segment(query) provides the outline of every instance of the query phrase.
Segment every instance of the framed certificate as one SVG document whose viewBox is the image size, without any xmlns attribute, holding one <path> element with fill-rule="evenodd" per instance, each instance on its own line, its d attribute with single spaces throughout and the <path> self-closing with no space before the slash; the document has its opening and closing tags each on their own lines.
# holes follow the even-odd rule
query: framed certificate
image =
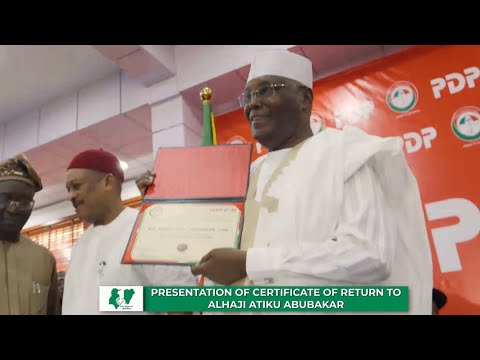
<svg viewBox="0 0 480 360">
<path fill-rule="evenodd" d="M 168 203 L 144 204 L 141 218 L 138 223 L 135 241 L 131 243 L 131 248 L 127 251 L 129 255 L 129 261 L 147 263 L 158 263 L 183 264 L 188 265 L 198 263 L 203 256 L 213 249 L 229 247 L 238 249 L 242 217 L 243 204 L 239 203 L 199 203 Z"/>
<path fill-rule="evenodd" d="M 160 264 L 191 265 L 200 262 L 202 257 L 215 248 L 239 248 L 242 230 L 244 205 L 248 184 L 251 150 L 251 144 L 245 145 L 221 145 L 204 147 L 160 149 L 155 162 L 155 171 L 157 175 L 154 183 L 147 191 L 123 258 L 121 263 L 138 264 Z"/>
</svg>

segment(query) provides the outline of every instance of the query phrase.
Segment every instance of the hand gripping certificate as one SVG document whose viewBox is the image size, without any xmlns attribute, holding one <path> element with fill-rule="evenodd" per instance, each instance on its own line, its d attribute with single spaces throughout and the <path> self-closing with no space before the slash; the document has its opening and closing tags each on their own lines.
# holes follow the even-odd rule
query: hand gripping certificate
<svg viewBox="0 0 480 360">
<path fill-rule="evenodd" d="M 144 211 L 131 253 L 132 260 L 136 262 L 152 262 L 186 264 L 197 264 L 203 256 L 213 249 L 226 247 L 233 248 L 238 246 L 238 233 L 241 217 L 241 210 L 232 204 L 210 203 L 165 203 L 151 205 Z"/>
<path fill-rule="evenodd" d="M 155 177 L 154 182 L 147 191 L 122 259 L 122 263 L 131 264 L 166 264 L 189 265 L 198 263 L 204 255 L 216 248 L 239 248 L 243 224 L 244 209 L 250 170 L 251 144 L 208 146 L 159 149 L 154 166 Z"/>
</svg>

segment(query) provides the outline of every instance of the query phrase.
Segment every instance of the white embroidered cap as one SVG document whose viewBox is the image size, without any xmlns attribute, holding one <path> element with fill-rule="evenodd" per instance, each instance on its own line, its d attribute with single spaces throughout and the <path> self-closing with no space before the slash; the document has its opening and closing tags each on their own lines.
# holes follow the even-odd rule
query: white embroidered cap
<svg viewBox="0 0 480 360">
<path fill-rule="evenodd" d="M 258 77 L 267 75 L 280 76 L 298 81 L 311 89 L 313 85 L 313 77 L 312 64 L 309 59 L 286 50 L 273 50 L 271 51 L 263 52 L 256 55 L 252 63 L 247 83 Z"/>
</svg>

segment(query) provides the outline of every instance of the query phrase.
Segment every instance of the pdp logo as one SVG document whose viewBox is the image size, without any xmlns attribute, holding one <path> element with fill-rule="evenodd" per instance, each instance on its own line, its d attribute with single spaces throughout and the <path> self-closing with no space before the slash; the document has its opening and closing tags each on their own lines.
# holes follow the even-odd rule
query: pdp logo
<svg viewBox="0 0 480 360">
<path fill-rule="evenodd" d="M 143 286 L 100 286 L 99 291 L 99 311 L 143 311 Z"/>
<path fill-rule="evenodd" d="M 245 144 L 247 143 L 245 139 L 242 136 L 236 135 L 232 137 L 227 141 L 227 144 Z"/>
<path fill-rule="evenodd" d="M 227 142 L 227 144 L 247 144 L 247 142 L 244 137 L 243 137 L 239 135 L 233 135 Z M 254 149 L 256 150 L 257 154 L 259 154 L 263 152 L 262 145 L 257 141 L 253 142 L 255 143 Z"/>
<path fill-rule="evenodd" d="M 405 81 L 401 81 L 393 84 L 388 90 L 386 95 L 386 99 L 387 103 L 391 110 L 400 113 L 406 113 L 414 108 L 418 100 L 418 92 L 416 88 L 412 83 Z"/>
<path fill-rule="evenodd" d="M 315 135 L 322 131 L 325 127 L 325 123 L 324 120 L 320 114 L 316 113 L 312 113 L 311 117 L 310 118 L 310 125 L 313 135 Z"/>
<path fill-rule="evenodd" d="M 474 106 L 465 106 L 456 111 L 452 118 L 451 123 L 452 130 L 455 135 L 460 139 L 464 141 L 470 142 L 475 141 L 480 139 L 480 109 Z"/>
</svg>

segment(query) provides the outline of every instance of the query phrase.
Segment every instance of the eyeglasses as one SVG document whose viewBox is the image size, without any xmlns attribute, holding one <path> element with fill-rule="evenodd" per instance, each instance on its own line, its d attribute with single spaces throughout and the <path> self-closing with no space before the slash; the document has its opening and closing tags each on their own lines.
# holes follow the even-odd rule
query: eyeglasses
<svg viewBox="0 0 480 360">
<path fill-rule="evenodd" d="M 275 89 L 280 88 L 286 87 L 291 85 L 287 84 L 282 84 L 284 83 L 276 84 L 272 83 L 268 83 L 261 86 L 256 90 L 251 92 L 249 91 L 243 93 L 238 99 L 241 107 L 245 107 L 252 101 L 256 98 L 266 98 L 271 96 L 275 96 Z"/>
<path fill-rule="evenodd" d="M 0 195 L 0 211 L 4 211 L 7 210 L 10 212 L 27 212 L 33 209 L 34 204 L 34 200 L 30 200 L 24 199 L 17 201 L 12 200 L 8 198 L 8 197 L 4 195 Z"/>
</svg>

